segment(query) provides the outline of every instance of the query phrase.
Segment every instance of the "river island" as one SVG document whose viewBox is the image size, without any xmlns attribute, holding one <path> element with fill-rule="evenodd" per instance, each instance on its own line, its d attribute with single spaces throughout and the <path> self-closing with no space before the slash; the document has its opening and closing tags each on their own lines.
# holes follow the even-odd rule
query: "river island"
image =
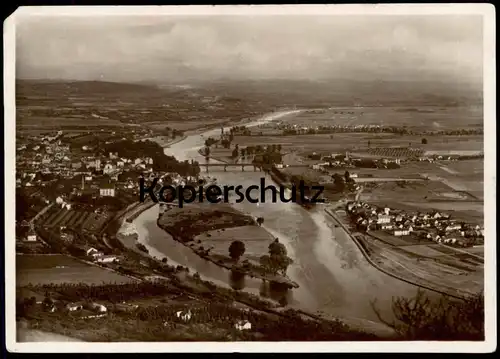
<svg viewBox="0 0 500 359">
<path fill-rule="evenodd" d="M 236 274 L 249 276 L 271 282 L 285 288 L 299 288 L 298 284 L 293 281 L 286 276 L 286 271 L 292 260 L 288 257 L 284 246 L 261 226 L 264 219 L 260 217 L 256 218 L 242 213 L 226 204 L 194 203 L 184 208 L 170 208 L 160 213 L 157 222 L 158 226 L 170 234 L 173 239 L 188 247 L 199 256 Z"/>
</svg>

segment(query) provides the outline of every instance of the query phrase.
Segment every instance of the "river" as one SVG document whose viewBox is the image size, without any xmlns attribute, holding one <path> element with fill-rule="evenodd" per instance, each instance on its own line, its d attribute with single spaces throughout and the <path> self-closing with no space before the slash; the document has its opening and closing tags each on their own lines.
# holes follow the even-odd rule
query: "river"
<svg viewBox="0 0 500 359">
<path fill-rule="evenodd" d="M 344 319 L 348 322 L 363 322 L 367 324 L 379 322 L 370 302 L 377 299 L 377 306 L 385 318 L 392 319 L 391 303 L 393 296 L 415 296 L 417 287 L 398 280 L 379 271 L 369 264 L 356 245 L 341 227 L 336 227 L 320 205 L 309 211 L 296 204 L 290 203 L 272 203 L 268 199 L 265 203 L 256 204 L 245 202 L 238 204 L 234 203 L 235 208 L 255 216 L 261 216 L 265 218 L 263 226 L 286 246 L 289 255 L 295 261 L 288 269 L 287 275 L 299 284 L 300 288 L 291 290 L 287 295 L 289 305 L 313 312 L 319 312 Z M 186 266 L 199 273 L 203 277 L 222 285 L 232 284 L 230 272 L 200 258 L 188 248 L 176 242 L 165 232 L 157 227 L 158 205 L 146 211 L 135 220 L 140 240 L 150 248 L 155 256 L 167 256 L 170 262 Z M 220 135 L 220 128 L 203 133 L 189 136 L 182 141 L 165 148 L 165 154 L 174 156 L 179 160 L 198 160 L 202 165 L 206 161 L 197 151 L 204 146 L 205 138 Z M 210 173 L 217 178 L 219 185 L 241 185 L 245 188 L 258 183 L 264 172 L 246 172 L 215 170 L 210 169 Z M 275 295 L 258 280 L 245 278 L 245 290 L 267 296 Z M 296 111 L 285 111 L 268 114 L 246 126 L 256 126 L 280 118 L 284 119 Z M 267 175 L 266 184 L 272 184 L 271 178 Z"/>
</svg>

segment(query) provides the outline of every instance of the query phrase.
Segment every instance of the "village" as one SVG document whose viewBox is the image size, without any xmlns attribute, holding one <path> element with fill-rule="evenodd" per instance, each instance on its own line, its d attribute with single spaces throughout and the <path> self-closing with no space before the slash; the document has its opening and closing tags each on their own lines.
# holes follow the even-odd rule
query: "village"
<svg viewBox="0 0 500 359">
<path fill-rule="evenodd" d="M 357 229 L 375 233 L 381 231 L 387 234 L 398 237 L 407 236 L 412 237 L 420 241 L 421 239 L 454 246 L 467 247 L 484 244 L 484 229 L 480 225 L 467 223 L 453 219 L 449 214 L 433 211 L 428 213 L 419 211 L 411 213 L 386 207 L 379 207 L 367 203 L 361 202 L 351 202 L 346 205 L 346 210 Z"/>
</svg>

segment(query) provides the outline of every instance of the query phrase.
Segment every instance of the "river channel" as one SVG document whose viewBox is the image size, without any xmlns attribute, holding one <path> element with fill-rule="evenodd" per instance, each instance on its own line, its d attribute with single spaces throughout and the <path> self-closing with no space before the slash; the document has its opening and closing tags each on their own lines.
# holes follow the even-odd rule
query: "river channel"
<svg viewBox="0 0 500 359">
<path fill-rule="evenodd" d="M 290 203 L 272 203 L 268 200 L 264 203 L 256 204 L 245 202 L 238 204 L 234 203 L 235 208 L 254 216 L 261 216 L 265 218 L 263 226 L 286 246 L 290 257 L 294 260 L 287 273 L 290 278 L 299 284 L 301 288 L 290 290 L 287 296 L 289 305 L 313 312 L 321 312 L 328 315 L 367 323 L 379 321 L 370 303 L 376 299 L 378 308 L 386 318 L 391 319 L 391 299 L 396 296 L 414 296 L 418 288 L 398 280 L 379 271 L 368 263 L 356 245 L 341 227 L 336 227 L 333 221 L 324 211 L 321 205 L 312 210 L 307 210 L 296 204 Z M 188 248 L 176 242 L 165 232 L 156 225 L 159 207 L 155 206 L 140 215 L 135 221 L 140 241 L 148 246 L 153 255 L 161 257 L 166 256 L 170 263 L 183 265 L 198 273 L 204 278 L 225 286 L 233 284 L 230 272 L 200 258 Z M 174 156 L 179 160 L 197 160 L 201 164 L 205 163 L 205 158 L 198 154 L 198 149 L 204 146 L 205 138 L 220 134 L 220 128 L 199 134 L 189 136 L 182 141 L 165 148 L 165 154 Z M 238 167 L 225 172 L 221 169 L 210 169 L 209 175 L 215 177 L 219 186 L 229 185 L 246 187 L 257 184 L 264 173 L 251 171 L 243 172 Z M 273 293 L 260 280 L 245 278 L 242 286 L 244 290 L 254 293 L 273 297 Z M 293 111 L 271 113 L 246 126 L 256 126 L 279 118 L 285 120 Z M 271 184 L 273 180 L 267 175 L 265 184 Z"/>
</svg>

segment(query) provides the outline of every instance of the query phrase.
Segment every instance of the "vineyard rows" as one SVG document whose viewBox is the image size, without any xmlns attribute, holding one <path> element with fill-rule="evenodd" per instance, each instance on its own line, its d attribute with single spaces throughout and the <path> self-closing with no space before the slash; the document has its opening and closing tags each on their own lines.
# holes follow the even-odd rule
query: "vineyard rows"
<svg viewBox="0 0 500 359">
<path fill-rule="evenodd" d="M 93 212 L 86 211 L 70 210 L 63 208 L 54 208 L 44 222 L 44 225 L 51 227 L 64 226 L 69 228 L 86 230 L 92 232 L 99 232 L 111 217 L 111 214 L 97 214 Z"/>
<path fill-rule="evenodd" d="M 372 148 L 368 149 L 368 154 L 384 157 L 393 157 L 404 158 L 419 157 L 423 156 L 425 150 L 417 148 L 413 149 L 414 148 L 398 147 L 393 148 Z"/>
</svg>

